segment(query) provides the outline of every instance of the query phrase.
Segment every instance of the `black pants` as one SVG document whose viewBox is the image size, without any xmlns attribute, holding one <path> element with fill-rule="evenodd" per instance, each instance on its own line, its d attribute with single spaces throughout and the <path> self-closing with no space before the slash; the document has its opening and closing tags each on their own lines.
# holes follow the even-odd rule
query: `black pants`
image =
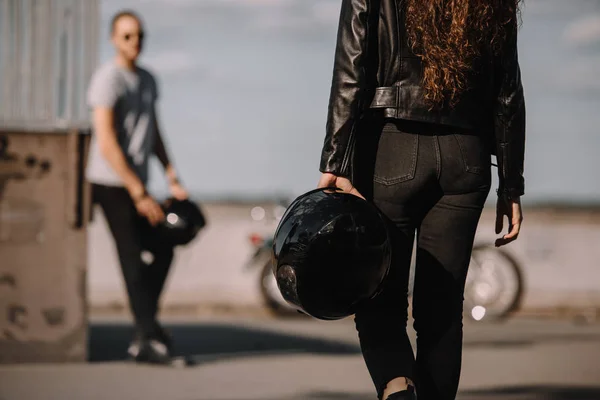
<svg viewBox="0 0 600 400">
<path fill-rule="evenodd" d="M 392 269 L 385 287 L 380 295 L 355 314 L 355 321 L 364 358 L 380 398 L 387 383 L 397 377 L 408 377 L 415 381 L 419 400 L 454 400 L 457 393 L 461 368 L 463 291 L 476 230 L 491 183 L 491 164 L 488 140 L 476 135 L 453 131 L 448 128 L 401 121 L 385 121 L 379 124 L 372 124 L 365 132 L 369 137 L 361 142 L 359 150 L 364 154 L 372 153 L 370 182 L 364 190 L 389 219 L 392 225 L 394 249 Z M 408 302 L 407 297 L 410 266 L 415 234 L 417 238 L 416 266 L 413 299 L 414 327 L 417 333 L 416 361 L 406 331 Z"/>
<path fill-rule="evenodd" d="M 134 317 L 138 333 L 144 338 L 150 339 L 162 337 L 160 327 L 156 319 L 159 308 L 159 299 L 174 255 L 173 248 L 162 243 L 158 240 L 154 230 L 147 220 L 138 214 L 131 198 L 126 190 L 121 187 L 114 187 L 92 184 L 94 202 L 99 204 L 102 208 L 110 230 L 114 239 L 129 299 L 130 307 Z M 144 250 L 152 255 L 151 259 L 145 261 L 143 257 Z"/>
</svg>

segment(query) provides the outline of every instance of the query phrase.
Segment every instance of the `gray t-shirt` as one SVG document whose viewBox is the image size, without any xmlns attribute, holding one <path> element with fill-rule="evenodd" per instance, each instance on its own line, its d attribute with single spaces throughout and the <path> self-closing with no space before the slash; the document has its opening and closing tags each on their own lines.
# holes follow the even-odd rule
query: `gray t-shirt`
<svg viewBox="0 0 600 400">
<path fill-rule="evenodd" d="M 96 107 L 105 107 L 112 108 L 114 112 L 114 126 L 118 141 L 125 155 L 129 165 L 145 185 L 148 179 L 148 159 L 153 152 L 156 138 L 156 128 L 154 123 L 155 103 L 158 97 L 157 84 L 152 74 L 143 68 L 137 67 L 135 71 L 128 70 L 111 61 L 99 67 L 93 74 L 87 95 L 88 104 L 92 109 Z M 86 170 L 86 176 L 89 182 L 113 186 L 123 186 L 122 181 L 101 153 L 94 133 L 91 141 L 89 158 Z"/>
</svg>

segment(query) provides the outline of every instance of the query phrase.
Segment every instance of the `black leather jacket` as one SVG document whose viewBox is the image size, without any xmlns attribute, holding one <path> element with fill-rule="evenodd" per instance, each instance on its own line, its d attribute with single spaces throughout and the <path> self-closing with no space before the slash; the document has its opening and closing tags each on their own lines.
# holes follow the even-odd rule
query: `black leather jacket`
<svg viewBox="0 0 600 400">
<path fill-rule="evenodd" d="M 449 125 L 494 135 L 495 143 L 491 152 L 497 156 L 499 182 L 498 193 L 512 198 L 524 194 L 524 182 L 523 173 L 525 138 L 525 105 L 517 49 L 517 25 L 509 32 L 503 51 L 497 56 L 483 54 L 476 63 L 470 78 L 470 90 L 463 92 L 457 106 L 430 112 L 423 101 L 422 66 L 420 59 L 409 49 L 405 33 L 402 0 L 342 0 L 326 129 L 326 134 L 321 158 L 320 171 L 350 177 L 358 121 L 375 110 L 387 117 Z"/>
</svg>

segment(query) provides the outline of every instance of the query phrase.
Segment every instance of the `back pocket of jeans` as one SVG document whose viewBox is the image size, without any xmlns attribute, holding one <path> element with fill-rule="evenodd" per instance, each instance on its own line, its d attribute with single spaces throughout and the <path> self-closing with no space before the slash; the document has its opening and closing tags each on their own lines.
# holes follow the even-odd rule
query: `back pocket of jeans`
<svg viewBox="0 0 600 400">
<path fill-rule="evenodd" d="M 401 132 L 392 124 L 387 124 L 382 131 L 378 146 L 375 164 L 374 177 L 374 182 L 387 186 L 414 179 L 416 167 L 418 148 L 418 135 L 414 134 Z"/>
<path fill-rule="evenodd" d="M 481 137 L 476 135 L 460 134 L 453 134 L 458 144 L 460 151 L 460 155 L 463 163 L 464 169 L 467 172 L 475 174 L 482 174 L 489 168 L 491 161 L 491 155 L 486 145 L 485 140 Z"/>
</svg>

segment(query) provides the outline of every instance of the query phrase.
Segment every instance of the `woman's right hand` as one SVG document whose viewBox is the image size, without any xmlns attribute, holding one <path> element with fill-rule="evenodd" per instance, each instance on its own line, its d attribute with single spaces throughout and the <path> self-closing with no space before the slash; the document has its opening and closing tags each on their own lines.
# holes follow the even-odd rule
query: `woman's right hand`
<svg viewBox="0 0 600 400">
<path fill-rule="evenodd" d="M 354 195 L 363 199 L 366 199 L 360 193 L 352 184 L 348 178 L 340 177 L 330 173 L 323 173 L 320 179 L 318 184 L 318 188 L 336 187 L 340 189 L 344 192 Z"/>
</svg>

